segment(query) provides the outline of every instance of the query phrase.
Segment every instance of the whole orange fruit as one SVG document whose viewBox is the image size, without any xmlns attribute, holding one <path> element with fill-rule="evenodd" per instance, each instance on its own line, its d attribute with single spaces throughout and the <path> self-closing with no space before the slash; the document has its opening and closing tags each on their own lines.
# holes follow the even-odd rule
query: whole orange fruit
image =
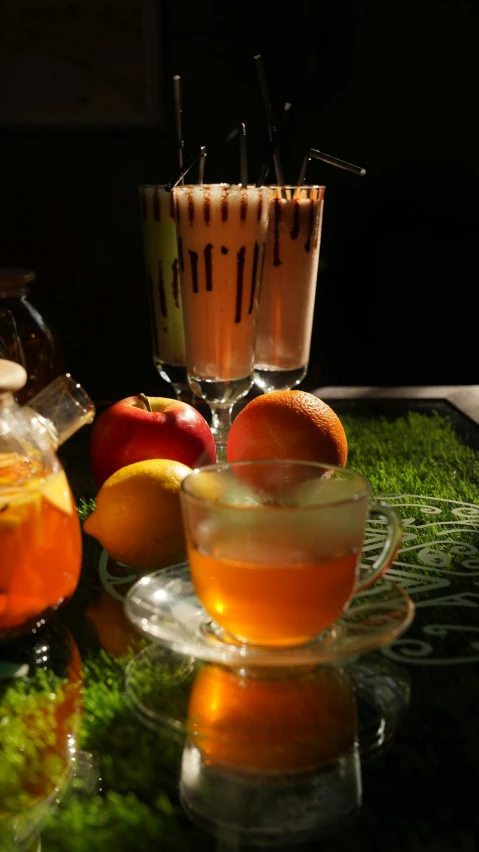
<svg viewBox="0 0 479 852">
<path fill-rule="evenodd" d="M 231 426 L 227 443 L 227 462 L 268 459 L 280 459 L 312 461 L 344 467 L 347 461 L 348 448 L 345 430 L 337 414 L 323 401 L 313 394 L 297 390 L 271 392 L 254 398 L 240 411 Z"/>
</svg>

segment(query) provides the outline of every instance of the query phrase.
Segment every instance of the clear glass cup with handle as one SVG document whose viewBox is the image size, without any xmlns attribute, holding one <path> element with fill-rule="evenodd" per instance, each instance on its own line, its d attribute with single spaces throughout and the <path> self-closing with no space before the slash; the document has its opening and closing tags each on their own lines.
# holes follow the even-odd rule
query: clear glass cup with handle
<svg viewBox="0 0 479 852">
<path fill-rule="evenodd" d="M 185 335 L 187 371 L 189 385 L 195 395 L 205 400 L 211 411 L 211 427 L 216 443 L 218 460 L 224 458 L 233 405 L 248 392 L 253 383 L 254 349 L 259 291 L 269 209 L 269 189 L 265 187 L 219 184 L 179 185 L 173 189 L 176 214 Z"/>
<path fill-rule="evenodd" d="M 264 392 L 292 389 L 303 380 L 307 372 L 309 360 L 320 249 L 325 186 L 271 186 L 270 211 L 261 288 L 255 351 L 254 382 Z"/>
<path fill-rule="evenodd" d="M 337 622 L 349 606 L 354 596 L 381 577 L 394 559 L 400 544 L 402 531 L 399 515 L 390 507 L 372 502 L 370 485 L 367 479 L 355 471 L 317 463 L 275 460 L 213 465 L 195 470 L 183 480 L 180 493 L 191 578 L 197 597 L 223 640 L 247 645 L 282 648 L 300 646 L 314 641 Z M 385 519 L 383 548 L 372 565 L 361 566 L 367 523 L 371 514 Z"/>
</svg>

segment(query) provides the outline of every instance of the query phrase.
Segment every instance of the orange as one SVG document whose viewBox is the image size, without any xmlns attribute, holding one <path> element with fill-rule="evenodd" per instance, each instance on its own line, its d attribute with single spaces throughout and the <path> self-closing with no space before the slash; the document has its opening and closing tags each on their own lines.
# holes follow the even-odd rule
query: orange
<svg viewBox="0 0 479 852">
<path fill-rule="evenodd" d="M 227 462 L 269 459 L 303 460 L 345 467 L 348 454 L 347 440 L 344 428 L 337 414 L 323 401 L 311 393 L 297 390 L 271 392 L 254 398 L 239 412 L 230 429 L 227 445 Z"/>
<path fill-rule="evenodd" d="M 349 680 L 338 668 L 325 666 L 308 672 L 275 674 L 271 677 L 240 675 L 236 672 L 216 665 L 206 665 L 199 670 L 190 695 L 188 713 L 188 725 L 207 764 L 222 763 L 256 771 L 288 772 L 306 770 L 335 760 L 353 747 L 356 733 L 356 710 L 354 694 Z"/>
</svg>

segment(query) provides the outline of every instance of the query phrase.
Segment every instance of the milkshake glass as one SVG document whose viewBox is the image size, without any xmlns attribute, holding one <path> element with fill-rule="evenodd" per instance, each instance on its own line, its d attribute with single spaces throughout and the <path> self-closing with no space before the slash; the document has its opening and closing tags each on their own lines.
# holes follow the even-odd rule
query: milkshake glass
<svg viewBox="0 0 479 852">
<path fill-rule="evenodd" d="M 188 385 L 186 370 L 185 347 L 176 228 L 173 196 L 161 185 L 144 185 L 139 188 L 141 209 L 143 246 L 147 281 L 153 356 L 154 365 L 162 378 L 173 386 L 177 398 L 192 402 L 192 395 Z"/>
<path fill-rule="evenodd" d="M 302 186 L 298 187 L 271 187 L 270 212 L 261 289 L 256 341 L 254 383 L 265 392 L 289 389 L 299 384 L 306 374 L 308 368 L 319 257 L 325 186 Z"/>
<path fill-rule="evenodd" d="M 223 459 L 234 403 L 248 392 L 253 383 L 254 349 L 259 292 L 269 209 L 269 188 L 222 184 L 210 185 L 179 185 L 174 190 L 186 347 L 187 376 L 191 391 L 208 402 L 212 415 L 211 426 L 217 448 L 218 460 Z"/>
</svg>

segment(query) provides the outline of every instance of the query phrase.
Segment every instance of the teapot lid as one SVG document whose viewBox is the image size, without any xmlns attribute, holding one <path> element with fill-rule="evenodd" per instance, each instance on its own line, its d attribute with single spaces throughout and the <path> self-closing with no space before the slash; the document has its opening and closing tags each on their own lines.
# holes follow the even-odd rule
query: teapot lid
<svg viewBox="0 0 479 852">
<path fill-rule="evenodd" d="M 0 393 L 5 392 L 5 391 L 14 393 L 23 388 L 27 381 L 27 373 L 23 366 L 15 362 L 5 359 L 0 359 Z"/>
</svg>

